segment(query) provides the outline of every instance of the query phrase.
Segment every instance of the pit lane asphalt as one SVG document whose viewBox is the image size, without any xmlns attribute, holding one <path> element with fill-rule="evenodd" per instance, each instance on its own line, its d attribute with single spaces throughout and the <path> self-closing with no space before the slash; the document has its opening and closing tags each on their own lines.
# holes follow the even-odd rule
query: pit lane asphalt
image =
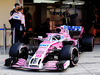
<svg viewBox="0 0 100 75">
<path fill-rule="evenodd" d="M 94 51 L 92 52 L 82 52 L 84 53 L 80 54 L 80 58 L 78 63 L 77 66 L 76 66 L 72 68 L 69 67 L 69 68 L 62 72 L 48 71 L 39 71 L 27 70 L 23 69 L 25 70 L 19 69 L 13 69 L 2 66 L 4 65 L 4 60 L 9 57 L 8 56 L 7 54 L 5 55 L 4 56 L 1 52 L 0 57 L 0 75 L 100 75 L 100 45 L 95 45 L 94 47 Z"/>
</svg>

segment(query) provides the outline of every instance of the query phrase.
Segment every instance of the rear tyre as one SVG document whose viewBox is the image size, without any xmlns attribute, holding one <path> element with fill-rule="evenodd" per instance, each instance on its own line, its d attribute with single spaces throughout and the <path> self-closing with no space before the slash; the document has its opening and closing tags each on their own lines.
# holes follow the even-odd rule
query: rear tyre
<svg viewBox="0 0 100 75">
<path fill-rule="evenodd" d="M 94 45 L 94 36 L 90 34 L 84 34 L 82 38 L 81 43 L 82 48 L 86 51 L 93 51 Z"/>
<path fill-rule="evenodd" d="M 79 59 L 79 53 L 78 48 L 71 45 L 65 45 L 60 52 L 60 60 L 70 60 L 70 66 L 73 67 L 78 63 Z"/>
</svg>

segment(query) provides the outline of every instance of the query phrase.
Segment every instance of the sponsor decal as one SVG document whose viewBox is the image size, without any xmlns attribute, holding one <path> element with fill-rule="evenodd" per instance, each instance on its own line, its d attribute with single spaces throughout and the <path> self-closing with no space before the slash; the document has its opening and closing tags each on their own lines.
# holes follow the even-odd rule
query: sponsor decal
<svg viewBox="0 0 100 75">
<path fill-rule="evenodd" d="M 39 58 L 43 55 L 40 54 L 36 54 L 35 58 Z"/>
<path fill-rule="evenodd" d="M 81 31 L 82 30 L 82 26 L 66 26 L 64 25 L 65 32 L 68 28 L 68 30 L 75 31 Z"/>
<path fill-rule="evenodd" d="M 14 19 L 18 19 L 19 21 L 20 17 L 17 15 L 13 16 Z"/>
<path fill-rule="evenodd" d="M 40 44 L 40 47 L 48 47 L 50 45 L 46 44 Z"/>
</svg>

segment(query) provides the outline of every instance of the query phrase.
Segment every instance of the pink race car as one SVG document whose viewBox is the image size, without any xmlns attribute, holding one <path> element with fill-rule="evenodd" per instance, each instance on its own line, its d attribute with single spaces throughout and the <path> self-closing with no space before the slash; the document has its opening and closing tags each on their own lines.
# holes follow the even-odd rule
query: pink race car
<svg viewBox="0 0 100 75">
<path fill-rule="evenodd" d="M 6 59 L 5 62 L 5 66 L 20 68 L 32 69 L 37 70 L 43 70 L 41 69 L 50 70 L 57 70 L 62 71 L 68 68 L 69 66 L 74 67 L 76 65 L 77 65 L 79 58 L 79 51 L 83 52 L 81 51 L 85 50 L 92 51 L 94 46 L 94 39 L 92 35 L 88 34 L 83 34 L 84 28 L 81 26 L 64 26 L 66 25 L 58 27 L 56 29 L 56 33 L 47 33 L 47 37 L 45 38 L 34 38 L 37 39 L 42 40 L 42 41 L 39 45 L 35 52 L 30 56 L 29 53 L 30 51 L 28 46 L 22 43 L 15 43 L 15 44 L 11 46 L 9 53 L 10 58 Z M 75 33 L 79 33 L 79 36 L 76 38 L 75 36 L 71 36 Z M 34 50 L 35 47 L 32 47 L 34 48 L 30 50 Z"/>
</svg>

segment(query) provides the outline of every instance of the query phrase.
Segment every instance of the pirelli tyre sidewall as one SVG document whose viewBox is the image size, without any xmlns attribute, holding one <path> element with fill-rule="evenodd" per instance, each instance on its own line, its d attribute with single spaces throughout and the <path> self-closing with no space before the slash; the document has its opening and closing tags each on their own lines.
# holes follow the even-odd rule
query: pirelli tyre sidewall
<svg viewBox="0 0 100 75">
<path fill-rule="evenodd" d="M 85 51 L 93 51 L 94 47 L 94 36 L 90 34 L 84 34 L 81 41 L 82 49 L 83 47 Z"/>
<path fill-rule="evenodd" d="M 20 58 L 24 58 L 27 59 L 28 55 L 28 50 L 27 46 L 23 43 L 16 43 L 12 45 L 9 52 L 9 56 L 14 57 Z"/>
<path fill-rule="evenodd" d="M 77 64 L 79 60 L 79 52 L 77 47 L 72 45 L 65 45 L 60 52 L 60 60 L 70 60 L 70 67 L 74 67 L 76 64 L 77 66 Z"/>
</svg>

